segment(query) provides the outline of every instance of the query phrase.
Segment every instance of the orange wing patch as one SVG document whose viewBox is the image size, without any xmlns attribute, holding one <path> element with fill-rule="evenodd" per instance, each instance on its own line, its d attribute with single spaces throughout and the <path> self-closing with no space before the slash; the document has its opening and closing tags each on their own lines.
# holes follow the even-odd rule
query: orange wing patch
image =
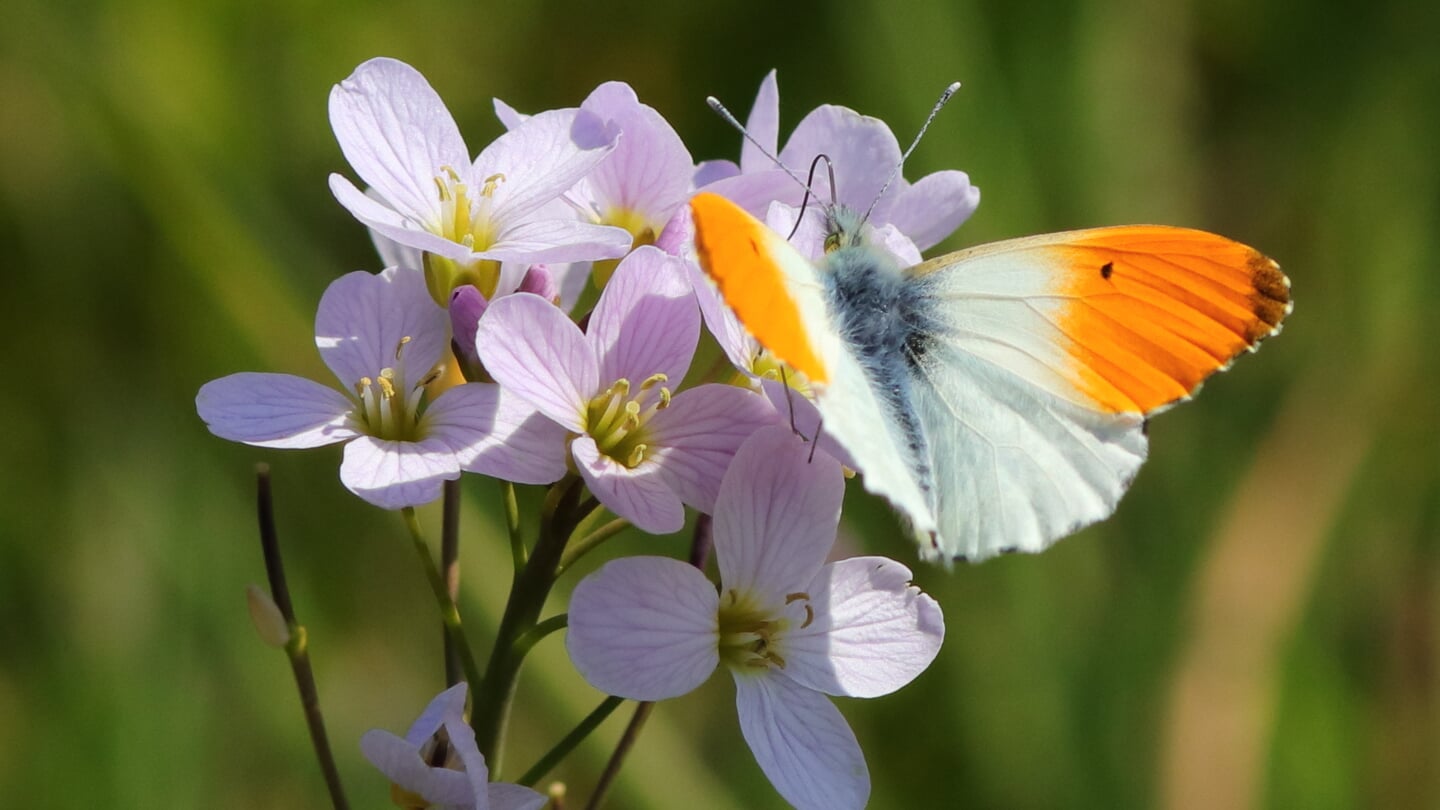
<svg viewBox="0 0 1440 810">
<path fill-rule="evenodd" d="M 1078 362 L 1081 389 L 1102 408 L 1114 412 L 1150 412 L 1190 396 L 1209 375 L 1228 366 L 1235 356 L 1277 332 L 1291 307 L 1288 281 L 1275 262 L 1247 246 L 1207 232 L 1162 226 L 1127 226 L 1078 232 L 1049 249 L 1065 272 L 1060 294 L 1071 300 L 1063 307 L 1058 326 L 1072 339 L 1071 353 Z"/>
<path fill-rule="evenodd" d="M 787 278 L 776 252 L 790 245 L 743 209 L 726 199 L 711 193 L 700 193 L 689 201 L 696 228 L 695 242 L 701 265 L 718 286 L 726 302 L 749 332 L 774 355 L 805 375 L 812 384 L 825 384 L 828 380 L 827 371 L 814 349 L 805 329 L 798 306 L 787 288 Z"/>
</svg>

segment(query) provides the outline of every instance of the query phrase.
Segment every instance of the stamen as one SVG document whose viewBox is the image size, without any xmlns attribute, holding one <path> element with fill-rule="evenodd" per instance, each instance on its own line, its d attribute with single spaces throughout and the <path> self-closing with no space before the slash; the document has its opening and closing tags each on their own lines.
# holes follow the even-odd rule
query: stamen
<svg viewBox="0 0 1440 810">
<path fill-rule="evenodd" d="M 394 383 L 394 372 L 392 368 L 386 368 L 381 371 L 376 383 L 381 392 L 382 397 L 388 400 L 396 395 L 396 387 Z"/>
<path fill-rule="evenodd" d="M 658 410 L 662 410 L 669 407 L 672 395 L 668 388 L 662 387 L 660 390 L 660 401 L 655 408 Z"/>
<path fill-rule="evenodd" d="M 505 181 L 507 177 L 502 173 L 497 173 L 489 176 L 484 180 L 484 184 L 481 193 L 482 196 L 487 198 L 492 196 L 498 184 Z"/>
<path fill-rule="evenodd" d="M 631 468 L 637 467 L 644 459 L 648 446 L 642 443 L 635 446 L 627 461 L 627 466 Z"/>
<path fill-rule="evenodd" d="M 800 629 L 804 629 L 809 627 L 813 623 L 815 616 L 812 606 L 807 602 L 805 605 L 806 617 L 800 626 Z"/>
<path fill-rule="evenodd" d="M 663 373 L 657 373 L 647 378 L 641 385 L 639 390 L 644 391 L 658 384 L 669 381 L 667 375 Z"/>
<path fill-rule="evenodd" d="M 402 352 L 406 345 L 411 342 L 412 338 L 408 335 L 402 337 L 398 342 L 394 354 L 397 364 L 400 361 Z"/>
</svg>

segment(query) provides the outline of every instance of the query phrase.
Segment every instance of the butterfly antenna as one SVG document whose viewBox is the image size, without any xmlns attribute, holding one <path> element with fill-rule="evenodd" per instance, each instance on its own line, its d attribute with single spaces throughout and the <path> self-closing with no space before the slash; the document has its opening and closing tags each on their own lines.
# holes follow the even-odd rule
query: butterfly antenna
<svg viewBox="0 0 1440 810">
<path fill-rule="evenodd" d="M 860 221 L 861 225 L 867 222 L 877 204 L 893 181 L 898 177 L 905 162 L 916 147 L 930 125 L 950 99 L 960 88 L 960 82 L 954 82 L 943 91 L 930 113 L 909 147 L 905 151 Z"/>
<path fill-rule="evenodd" d="M 787 237 L 787 241 L 794 238 L 799 229 L 808 206 L 808 202 L 812 195 L 810 185 L 813 181 L 817 169 L 822 160 L 825 164 L 829 179 L 831 194 L 831 210 L 837 205 L 835 178 L 833 164 L 828 155 L 821 153 L 813 160 L 808 174 L 805 194 L 798 212 L 794 226 Z"/>
<path fill-rule="evenodd" d="M 782 363 L 779 368 L 782 384 L 785 390 L 786 401 L 790 425 L 792 432 L 797 435 L 802 435 L 796 424 L 794 406 L 791 396 L 792 390 L 788 383 L 788 376 L 784 365 Z"/>
<path fill-rule="evenodd" d="M 715 96 L 708 96 L 706 101 L 710 108 L 734 128 L 748 141 L 799 185 L 808 193 L 818 197 L 808 183 L 787 166 L 755 139 L 730 111 Z"/>
</svg>

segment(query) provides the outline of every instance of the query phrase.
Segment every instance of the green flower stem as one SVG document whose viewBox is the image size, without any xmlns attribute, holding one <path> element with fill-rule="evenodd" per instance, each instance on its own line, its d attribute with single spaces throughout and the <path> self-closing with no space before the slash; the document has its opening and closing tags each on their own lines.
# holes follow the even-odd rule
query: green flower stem
<svg viewBox="0 0 1440 810">
<path fill-rule="evenodd" d="M 622 697 L 608 696 L 568 734 L 517 780 L 517 784 L 532 787 L 576 747 L 625 701 Z"/>
<path fill-rule="evenodd" d="M 272 598 L 289 628 L 289 639 L 285 646 L 300 697 L 312 743 L 335 810 L 348 810 L 348 803 L 329 742 L 320 705 L 318 692 L 308 654 L 308 637 L 305 629 L 296 619 L 285 576 L 274 518 L 269 466 L 261 463 L 257 468 L 257 510 L 262 549 Z"/>
<path fill-rule="evenodd" d="M 446 635 L 459 655 L 462 670 L 468 683 L 478 683 L 480 671 L 464 633 L 458 608 L 447 587 L 445 580 L 431 555 L 429 547 L 425 540 L 413 507 L 405 507 L 400 511 L 410 533 L 416 553 L 420 559 L 440 610 Z"/>
<path fill-rule="evenodd" d="M 524 544 L 521 521 L 514 483 L 507 481 L 501 481 L 507 530 L 514 568 L 517 576 L 525 565 L 527 558 L 527 551 Z"/>
<path fill-rule="evenodd" d="M 571 474 L 549 488 L 542 511 L 540 532 L 529 558 L 523 569 L 517 572 L 499 628 L 481 687 L 473 691 L 474 698 L 471 723 L 476 733 L 478 747 L 490 766 L 492 778 L 498 778 L 502 760 L 500 744 L 503 739 L 523 657 L 523 651 L 517 651 L 517 641 L 535 627 L 547 597 L 558 575 L 558 566 L 571 533 L 588 512 L 577 506 L 584 488 L 578 476 Z M 584 506 L 590 509 L 591 499 Z"/>
<path fill-rule="evenodd" d="M 444 482 L 443 491 L 441 550 L 441 570 L 451 602 L 458 604 L 460 571 L 458 562 L 459 548 L 460 478 Z M 459 682 L 464 675 L 459 653 L 448 629 L 442 627 L 446 684 L 452 686 Z"/>
<path fill-rule="evenodd" d="M 630 526 L 630 522 L 623 518 L 616 518 L 577 541 L 570 544 L 561 559 L 558 572 L 562 573 L 570 568 L 572 564 L 582 557 L 586 553 Z"/>
<path fill-rule="evenodd" d="M 655 705 L 653 702 L 642 702 L 637 704 L 635 711 L 612 755 L 600 777 L 586 806 L 586 810 L 598 810 L 619 772 L 622 763 L 645 724 Z"/>
<path fill-rule="evenodd" d="M 516 640 L 511 649 L 513 655 L 522 660 L 537 643 L 547 636 L 568 626 L 568 614 L 559 614 L 543 621 L 533 626 Z"/>
</svg>

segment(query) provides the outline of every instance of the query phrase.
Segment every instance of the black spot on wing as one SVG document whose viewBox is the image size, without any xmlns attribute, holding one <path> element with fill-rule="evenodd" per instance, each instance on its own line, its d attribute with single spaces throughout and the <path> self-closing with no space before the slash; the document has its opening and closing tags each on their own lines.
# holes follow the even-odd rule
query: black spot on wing
<svg viewBox="0 0 1440 810">
<path fill-rule="evenodd" d="M 1110 279 L 1113 272 L 1113 262 L 1106 262 L 1100 269 L 1101 276 L 1105 279 Z"/>
</svg>

